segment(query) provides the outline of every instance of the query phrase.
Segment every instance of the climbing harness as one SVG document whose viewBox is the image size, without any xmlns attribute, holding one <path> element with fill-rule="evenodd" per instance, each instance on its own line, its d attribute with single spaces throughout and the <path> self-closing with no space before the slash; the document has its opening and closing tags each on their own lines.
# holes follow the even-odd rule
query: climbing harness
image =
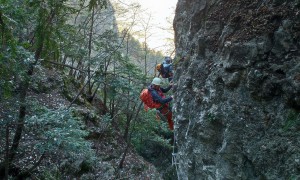
<svg viewBox="0 0 300 180">
<path fill-rule="evenodd" d="M 169 110 L 165 113 L 160 112 L 160 110 L 157 110 L 157 114 L 158 113 L 163 116 L 166 116 L 170 111 L 170 109 L 167 109 Z"/>
</svg>

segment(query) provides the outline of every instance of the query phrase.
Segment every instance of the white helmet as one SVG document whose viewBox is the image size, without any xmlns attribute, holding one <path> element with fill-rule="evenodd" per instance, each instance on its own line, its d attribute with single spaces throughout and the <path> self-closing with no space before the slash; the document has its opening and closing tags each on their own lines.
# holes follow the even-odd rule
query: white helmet
<svg viewBox="0 0 300 180">
<path fill-rule="evenodd" d="M 152 82 L 152 84 L 160 86 L 161 84 L 161 79 L 157 77 L 155 77 Z"/>
</svg>

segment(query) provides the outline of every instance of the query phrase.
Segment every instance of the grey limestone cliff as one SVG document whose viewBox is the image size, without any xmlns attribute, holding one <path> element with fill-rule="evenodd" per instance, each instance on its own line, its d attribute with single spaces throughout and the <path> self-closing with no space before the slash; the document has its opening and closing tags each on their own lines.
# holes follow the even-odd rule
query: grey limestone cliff
<svg viewBox="0 0 300 180">
<path fill-rule="evenodd" d="M 176 84 L 174 106 L 176 143 L 177 149 L 178 179 L 300 179 L 300 7 L 300 0 L 179 0 L 177 6 L 174 22 L 176 53 L 174 80 Z"/>
</svg>

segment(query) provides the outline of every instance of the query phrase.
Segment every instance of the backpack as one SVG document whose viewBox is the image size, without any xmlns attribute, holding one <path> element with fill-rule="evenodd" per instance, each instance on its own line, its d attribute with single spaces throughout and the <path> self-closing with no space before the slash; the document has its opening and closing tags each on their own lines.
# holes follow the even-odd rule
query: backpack
<svg viewBox="0 0 300 180">
<path fill-rule="evenodd" d="M 172 76 L 173 74 L 171 69 L 173 68 L 171 68 L 172 64 L 162 64 L 162 69 L 161 74 L 163 78 L 168 78 Z"/>
<path fill-rule="evenodd" d="M 153 99 L 151 93 L 148 89 L 143 89 L 141 93 L 140 94 L 140 98 L 144 104 L 145 108 L 145 110 L 148 110 L 150 107 L 150 109 L 155 108 L 159 108 L 163 105 L 161 104 L 153 101 Z"/>
</svg>

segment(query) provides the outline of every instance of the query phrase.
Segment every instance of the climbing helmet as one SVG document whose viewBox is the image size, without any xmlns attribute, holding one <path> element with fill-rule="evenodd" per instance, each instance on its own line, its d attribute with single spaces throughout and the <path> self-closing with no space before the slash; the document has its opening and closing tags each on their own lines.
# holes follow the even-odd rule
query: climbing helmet
<svg viewBox="0 0 300 180">
<path fill-rule="evenodd" d="M 160 86 L 161 84 L 161 79 L 157 77 L 155 77 L 152 82 L 152 84 Z"/>
</svg>

